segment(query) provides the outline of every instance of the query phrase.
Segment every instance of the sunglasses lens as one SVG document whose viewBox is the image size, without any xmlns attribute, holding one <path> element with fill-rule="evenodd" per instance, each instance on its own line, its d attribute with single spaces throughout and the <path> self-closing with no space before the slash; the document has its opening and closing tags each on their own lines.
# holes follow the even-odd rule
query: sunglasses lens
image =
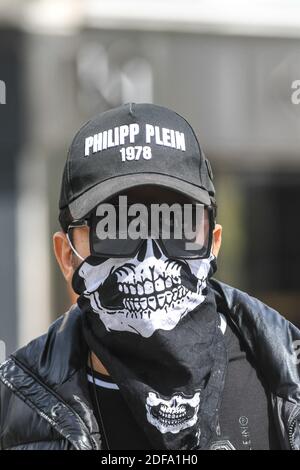
<svg viewBox="0 0 300 470">
<path fill-rule="evenodd" d="M 91 250 L 92 254 L 100 256 L 125 257 L 124 258 L 130 257 L 134 255 L 138 249 L 141 242 L 141 240 L 119 239 L 112 239 L 100 240 L 95 233 L 96 232 L 91 232 Z"/>
<path fill-rule="evenodd" d="M 208 256 L 209 248 L 208 244 L 204 246 L 196 243 L 190 242 L 183 240 L 161 240 L 169 257 L 185 258 L 189 259 L 196 258 L 204 258 Z"/>
</svg>

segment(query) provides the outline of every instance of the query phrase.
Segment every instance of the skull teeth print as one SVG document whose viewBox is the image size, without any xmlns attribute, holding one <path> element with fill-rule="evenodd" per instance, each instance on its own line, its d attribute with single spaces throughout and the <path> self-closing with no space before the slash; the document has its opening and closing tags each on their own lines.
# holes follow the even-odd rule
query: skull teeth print
<svg viewBox="0 0 300 470">
<path fill-rule="evenodd" d="M 137 313 L 141 314 L 145 313 L 149 313 L 148 310 L 155 311 L 159 308 L 170 306 L 174 301 L 180 303 L 184 298 L 188 297 L 189 290 L 183 286 L 173 283 L 169 277 L 170 283 L 165 282 L 162 276 L 153 283 L 149 280 L 145 280 L 145 285 L 139 288 L 139 295 L 137 292 L 137 288 L 133 285 L 119 284 L 119 291 L 126 294 L 123 301 L 124 305 L 130 313 Z M 160 289 L 155 288 L 159 285 Z M 167 286 L 173 289 L 166 288 Z M 147 290 L 148 294 L 144 291 Z"/>
<path fill-rule="evenodd" d="M 154 282 L 149 279 L 145 279 L 143 283 L 139 282 L 136 284 L 119 283 L 118 286 L 120 292 L 127 294 L 129 293 L 133 295 L 138 294 L 136 295 L 142 296 L 145 294 L 154 292 L 158 293 L 164 291 L 173 287 L 177 287 L 180 283 L 179 277 L 177 277 L 172 280 L 170 276 L 167 277 L 159 276 Z"/>
<path fill-rule="evenodd" d="M 142 317 L 144 315 L 148 315 L 160 308 L 174 307 L 175 303 L 179 304 L 185 300 L 189 300 L 189 289 L 181 285 L 180 284 L 180 276 L 175 276 L 172 280 L 170 276 L 158 276 L 156 280 L 145 279 L 144 283 L 131 284 L 125 283 L 119 283 L 118 286 L 120 293 L 124 294 L 124 305 L 128 311 L 127 314 L 138 314 Z M 204 279 L 201 279 L 199 284 L 197 287 L 197 292 L 199 292 Z"/>
<path fill-rule="evenodd" d="M 144 255 L 144 259 L 133 258 L 125 261 L 109 259 L 100 264 L 93 265 L 86 262 L 80 267 L 80 275 L 83 279 L 85 284 L 84 296 L 90 303 L 92 310 L 97 313 L 108 331 L 129 331 L 149 338 L 157 329 L 172 330 L 183 317 L 204 301 L 206 294 L 206 280 L 210 265 L 210 259 L 193 261 L 169 259 L 163 254 L 158 258 L 148 251 Z"/>
</svg>

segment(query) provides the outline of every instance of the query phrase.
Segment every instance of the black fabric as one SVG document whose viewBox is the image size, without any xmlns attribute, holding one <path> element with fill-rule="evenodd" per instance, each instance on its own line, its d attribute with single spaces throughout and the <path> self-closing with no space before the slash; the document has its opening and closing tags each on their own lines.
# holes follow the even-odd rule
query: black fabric
<svg viewBox="0 0 300 470">
<path fill-rule="evenodd" d="M 219 416 L 219 425 L 217 428 L 217 432 L 210 446 L 211 450 L 263 450 L 280 449 L 280 447 L 271 410 L 270 393 L 266 388 L 257 368 L 249 354 L 246 350 L 245 345 L 231 324 L 228 322 L 225 333 L 225 338 L 229 361 L 228 368 Z"/>
<path fill-rule="evenodd" d="M 227 365 L 227 357 L 224 339 L 219 327 L 215 299 L 212 289 L 208 288 L 204 302 L 183 318 L 172 331 L 157 330 L 149 339 L 126 332 L 107 332 L 96 314 L 92 312 L 82 296 L 78 299 L 78 303 L 85 312 L 82 318 L 84 336 L 89 347 L 99 358 L 119 386 L 126 402 L 154 448 L 159 449 L 197 449 L 205 448 L 216 427 L 217 411 L 223 391 Z M 151 395 L 156 396 L 158 413 L 162 410 L 163 400 L 169 401 L 171 409 L 179 409 L 180 404 L 174 405 L 179 396 L 190 400 L 199 394 L 200 402 L 195 409 L 188 405 L 184 405 L 187 417 L 189 413 L 197 417 L 193 424 L 182 428 L 175 433 L 171 431 L 163 432 L 149 421 L 147 404 Z"/>
<path fill-rule="evenodd" d="M 98 413 L 98 409 L 95 397 L 95 391 L 96 391 L 100 410 L 104 424 L 105 432 L 108 441 L 109 447 L 106 446 L 105 438 L 103 438 L 103 448 L 113 450 L 135 450 L 154 449 L 144 432 L 138 425 L 133 414 L 127 405 L 119 389 L 110 389 L 96 382 L 100 379 L 103 382 L 110 384 L 114 383 L 111 377 L 94 371 L 95 385 L 91 382 L 92 378 L 91 370 L 88 368 L 89 386 L 89 390 L 93 405 L 94 412 L 103 437 L 104 431 Z"/>
<path fill-rule="evenodd" d="M 226 326 L 225 339 L 229 359 L 228 368 L 219 416 L 219 424 L 209 447 L 212 450 L 272 450 L 281 448 L 277 437 L 270 404 L 270 395 L 264 386 L 253 362 L 246 351 L 242 341 L 233 330 L 230 324 Z M 100 429 L 102 428 L 97 412 L 97 406 L 95 396 L 96 391 L 101 414 L 109 444 L 111 450 L 124 450 L 153 449 L 143 430 L 137 423 L 127 405 L 119 389 L 106 388 L 114 384 L 112 377 L 94 371 L 95 385 L 94 387 L 91 370 L 89 368 L 88 372 L 89 388 Z"/>
<path fill-rule="evenodd" d="M 222 395 L 227 367 L 227 356 L 224 339 L 219 327 L 219 319 L 214 291 L 207 282 L 217 268 L 216 259 L 213 254 L 208 258 L 191 262 L 166 258 L 155 246 L 154 241 L 147 240 L 146 249 L 141 249 L 134 259 L 120 262 L 108 259 L 101 263 L 94 256 L 89 256 L 75 270 L 72 281 L 73 288 L 79 295 L 77 303 L 83 312 L 82 321 L 83 334 L 90 351 L 94 352 L 117 383 L 128 406 L 154 448 L 159 449 L 204 449 L 216 428 L 217 413 Z M 141 301 L 137 310 L 128 309 L 126 301 L 130 297 L 122 292 L 134 288 L 136 297 L 138 284 L 144 289 L 139 298 L 149 299 L 148 310 L 141 310 Z M 163 305 L 154 299 L 161 300 L 159 295 L 164 295 L 165 300 Z M 162 275 L 168 273 L 165 284 Z M 174 295 L 173 302 L 166 297 Z M 171 282 L 167 288 L 168 277 Z M 183 291 L 184 285 L 189 287 Z"/>
</svg>

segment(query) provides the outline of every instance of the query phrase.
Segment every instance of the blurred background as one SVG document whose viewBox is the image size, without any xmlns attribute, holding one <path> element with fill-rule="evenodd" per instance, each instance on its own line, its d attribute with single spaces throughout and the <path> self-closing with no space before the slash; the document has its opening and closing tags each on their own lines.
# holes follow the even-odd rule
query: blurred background
<svg viewBox="0 0 300 470">
<path fill-rule="evenodd" d="M 1 283 L 0 341 L 6 343 L 6 354 L 46 331 L 50 323 L 69 308 L 73 300 L 56 263 L 52 248 L 52 233 L 60 228 L 57 220 L 60 182 L 69 144 L 78 128 L 94 114 L 129 101 L 157 103 L 178 111 L 192 124 L 213 167 L 219 212 L 217 221 L 223 225 L 223 242 L 216 277 L 263 300 L 298 326 L 300 322 L 300 283 L 298 267 L 300 263 L 300 104 L 294 103 L 292 97 L 296 80 L 300 80 L 300 2 L 295 0 L 74 0 L 0 0 L 0 237 Z"/>
</svg>

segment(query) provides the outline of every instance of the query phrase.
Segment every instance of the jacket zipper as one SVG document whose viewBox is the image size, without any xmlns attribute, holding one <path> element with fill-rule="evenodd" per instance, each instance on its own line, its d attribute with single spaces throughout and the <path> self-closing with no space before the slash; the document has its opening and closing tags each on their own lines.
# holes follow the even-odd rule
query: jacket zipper
<svg viewBox="0 0 300 470">
<path fill-rule="evenodd" d="M 288 433 L 288 437 L 290 445 L 292 450 L 296 450 L 295 444 L 294 443 L 293 434 L 295 427 L 297 419 L 300 415 L 300 413 L 299 408 L 296 415 L 292 420 L 291 423 L 289 426 Z"/>
<path fill-rule="evenodd" d="M 293 433 L 296 420 L 293 420 L 289 428 L 288 435 L 290 446 L 292 450 L 295 450 L 295 447 L 293 441 Z"/>
</svg>

